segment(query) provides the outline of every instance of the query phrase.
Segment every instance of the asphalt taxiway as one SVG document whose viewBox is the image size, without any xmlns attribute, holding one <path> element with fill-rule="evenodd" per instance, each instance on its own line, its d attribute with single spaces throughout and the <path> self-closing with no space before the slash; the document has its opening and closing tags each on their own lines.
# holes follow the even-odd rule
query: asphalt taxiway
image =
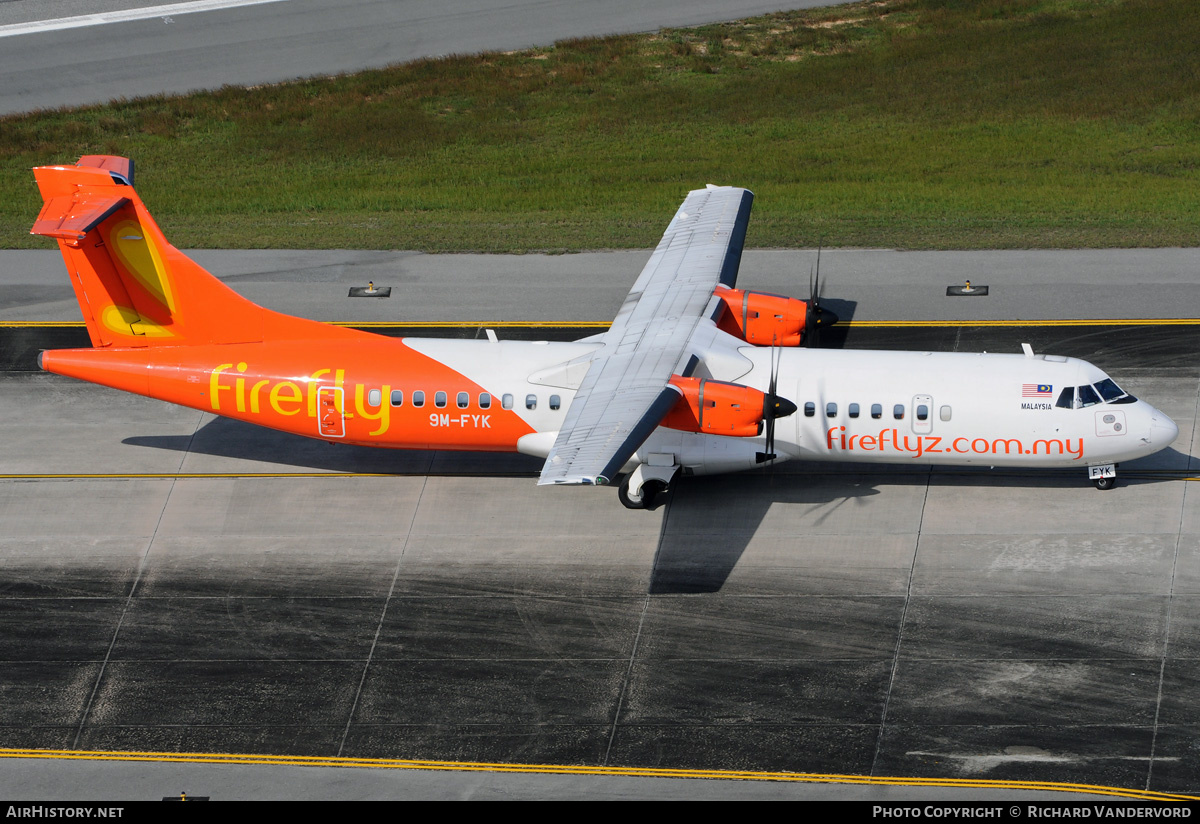
<svg viewBox="0 0 1200 824">
<path fill-rule="evenodd" d="M 333 4 L 319 0 L 172 2 L 165 0 L 9 0 L 0 6 L 0 115 L 161 94 L 288 81 L 297 77 L 328 76 L 425 58 L 549 45 L 560 39 L 658 30 L 664 26 L 686 26 L 751 16 L 784 9 L 831 5 L 827 0 L 610 0 L 604 3 L 567 0 L 347 0 Z M 74 27 L 70 18 L 86 15 L 90 26 Z"/>
<path fill-rule="evenodd" d="M 1024 473 L 796 463 L 744 475 L 682 479 L 664 506 L 653 512 L 626 512 L 610 489 L 536 487 L 537 462 L 520 456 L 378 451 L 317 443 L 37 372 L 8 372 L 0 381 L 0 649 L 0 747 L 62 750 L 236 753 L 651 769 L 666 768 L 1071 783 L 1200 795 L 1200 724 L 1194 714 L 1200 665 L 1200 505 L 1194 491 L 1200 343 L 1193 324 L 1156 325 L 1188 304 L 1160 305 L 1157 318 L 1136 300 L 1106 326 L 850 325 L 836 346 L 1011 350 L 1032 337 L 1038 350 L 1088 357 L 1181 426 L 1175 447 L 1122 467 L 1119 487 L 1098 493 L 1079 472 Z M 302 253 L 284 253 L 252 278 L 226 280 L 254 297 L 308 304 L 303 291 L 336 283 L 340 294 L 310 313 L 327 320 L 386 307 L 419 324 L 424 279 L 404 294 L 359 311 L 341 287 L 359 272 L 294 264 Z M 606 275 L 564 276 L 583 258 L 552 259 L 564 290 L 600 283 L 620 299 L 637 270 L 616 259 Z M 990 298 L 947 299 L 925 263 L 907 268 L 928 280 L 928 312 L 983 312 Z M 1030 302 L 1090 308 L 1069 275 Z M 501 306 L 506 279 L 484 280 L 455 305 Z M 872 299 L 896 285 L 885 278 L 854 300 L 854 318 L 887 317 Z M 579 324 L 608 320 L 607 297 L 568 302 Z M 1084 254 L 1063 252 L 1059 271 L 1089 272 L 1097 295 L 1108 288 Z M 811 797 L 812 787 L 775 782 L 767 796 Z M 220 773 L 211 774 L 189 793 L 221 795 Z M 757 253 L 747 253 L 741 286 L 768 286 L 752 274 Z M 493 266 L 541 271 L 533 259 L 501 258 Z M 10 792 L 21 770 L 0 770 L 0 791 Z M 1177 275 L 1143 276 L 1149 292 Z M 798 252 L 789 271 L 808 270 L 807 253 Z M 992 270 L 977 280 L 1010 289 Z"/>
</svg>

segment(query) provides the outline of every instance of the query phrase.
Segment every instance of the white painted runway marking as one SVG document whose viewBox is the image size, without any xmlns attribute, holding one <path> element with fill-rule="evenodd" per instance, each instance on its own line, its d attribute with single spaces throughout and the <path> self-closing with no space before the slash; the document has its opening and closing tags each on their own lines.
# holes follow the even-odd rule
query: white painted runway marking
<svg viewBox="0 0 1200 824">
<path fill-rule="evenodd" d="M 287 0 L 192 0 L 192 1 L 125 10 L 6 25 L 0 27 L 0 38 L 29 34 L 162 17 L 170 22 L 170 18 L 177 15 L 280 2 Z"/>
</svg>

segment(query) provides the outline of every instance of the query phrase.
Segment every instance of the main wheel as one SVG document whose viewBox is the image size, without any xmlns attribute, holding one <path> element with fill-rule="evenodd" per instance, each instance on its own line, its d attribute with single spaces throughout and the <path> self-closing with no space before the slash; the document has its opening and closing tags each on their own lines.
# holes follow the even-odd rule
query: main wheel
<svg viewBox="0 0 1200 824">
<path fill-rule="evenodd" d="M 635 498 L 631 494 L 629 487 L 629 481 L 627 477 L 618 487 L 618 497 L 623 506 L 629 509 L 645 509 L 647 501 L 646 488 L 647 484 L 643 484 L 643 493 Z"/>
<path fill-rule="evenodd" d="M 1093 482 L 1094 486 L 1099 490 L 1107 490 L 1113 488 L 1116 484 L 1116 477 L 1103 477 L 1094 479 Z"/>
<path fill-rule="evenodd" d="M 625 507 L 631 509 L 653 509 L 655 500 L 666 488 L 666 484 L 657 480 L 648 480 L 643 483 L 640 496 L 635 498 L 630 491 L 628 477 L 618 486 L 618 498 Z"/>
</svg>

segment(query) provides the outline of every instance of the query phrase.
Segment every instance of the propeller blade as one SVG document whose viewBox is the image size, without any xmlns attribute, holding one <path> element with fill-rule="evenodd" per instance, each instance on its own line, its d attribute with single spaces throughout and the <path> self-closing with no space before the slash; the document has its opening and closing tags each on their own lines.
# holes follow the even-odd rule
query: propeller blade
<svg viewBox="0 0 1200 824">
<path fill-rule="evenodd" d="M 820 346 L 820 335 L 823 328 L 836 324 L 839 319 L 834 313 L 821 307 L 820 302 L 821 291 L 820 270 L 820 260 L 823 244 L 819 243 L 815 269 L 810 268 L 809 299 L 808 299 L 804 331 L 805 345 Z"/>
<path fill-rule="evenodd" d="M 782 353 L 779 347 L 773 345 L 771 352 L 771 373 L 768 392 L 764 398 L 763 414 L 765 425 L 765 451 L 756 453 L 756 463 L 762 463 L 773 460 L 778 456 L 774 453 L 775 421 L 777 417 L 785 417 L 795 412 L 797 408 L 795 404 L 789 400 L 779 397 L 777 393 L 778 373 L 782 357 Z"/>
</svg>

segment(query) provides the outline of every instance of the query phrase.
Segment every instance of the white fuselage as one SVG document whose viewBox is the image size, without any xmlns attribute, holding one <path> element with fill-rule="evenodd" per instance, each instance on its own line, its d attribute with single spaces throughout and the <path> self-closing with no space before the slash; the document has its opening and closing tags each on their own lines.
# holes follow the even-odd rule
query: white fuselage
<svg viewBox="0 0 1200 824">
<path fill-rule="evenodd" d="M 1059 405 L 1064 388 L 1094 386 L 1108 377 L 1087 361 L 1044 355 L 801 350 L 787 353 L 780 367 L 778 392 L 796 402 L 800 410 L 777 428 L 777 450 L 803 459 L 1002 466 L 1080 466 L 1113 463 L 1147 455 L 1171 443 L 1178 432 L 1173 422 L 1149 404 L 1126 396 L 1085 406 Z M 756 362 L 752 378 L 770 371 L 767 352 L 742 352 Z"/>
<path fill-rule="evenodd" d="M 775 351 L 778 394 L 798 405 L 796 414 L 776 420 L 775 449 L 779 461 L 791 459 L 955 465 L 1073 467 L 1110 464 L 1148 455 L 1172 443 L 1179 430 L 1169 418 L 1149 404 L 1126 396 L 1085 406 L 1059 406 L 1064 388 L 1094 386 L 1108 377 L 1087 361 L 1048 355 L 785 349 Z M 450 365 L 499 397 L 509 393 L 517 399 L 516 410 L 537 432 L 514 446 L 524 453 L 543 456 L 548 452 L 597 344 L 425 340 L 409 338 L 405 342 Z M 704 474 L 754 468 L 765 438 L 733 438 L 658 428 L 627 465 L 671 461 L 691 473 Z M 770 386 L 772 349 L 750 346 L 720 332 L 713 335 L 697 375 L 766 390 Z M 541 400 L 532 410 L 523 408 L 523 400 L 532 394 Z M 559 399 L 558 409 L 546 402 L 551 393 Z"/>
</svg>

